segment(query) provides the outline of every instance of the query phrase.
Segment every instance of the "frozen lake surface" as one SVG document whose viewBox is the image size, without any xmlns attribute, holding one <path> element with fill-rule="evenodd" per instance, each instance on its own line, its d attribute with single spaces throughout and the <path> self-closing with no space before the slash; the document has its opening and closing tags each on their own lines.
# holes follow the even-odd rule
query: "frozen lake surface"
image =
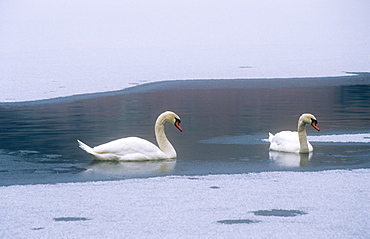
<svg viewBox="0 0 370 239">
<path fill-rule="evenodd" d="M 369 238 L 369 142 L 370 82 L 369 78 L 370 54 L 369 1 L 232 1 L 199 1 L 195 3 L 175 1 L 154 1 L 134 2 L 110 0 L 102 2 L 80 1 L 23 1 L 3 0 L 0 6 L 0 238 L 7 238 L 172 238 L 309 238 Z M 125 136 L 138 136 L 154 141 L 153 125 L 157 115 L 166 110 L 173 110 L 181 116 L 184 131 L 180 133 L 168 125 L 165 131 L 178 152 L 177 160 L 153 162 L 95 162 L 77 146 L 76 138 L 92 146 Z M 315 152 L 308 155 L 268 152 L 267 133 L 296 129 L 297 119 L 304 112 L 311 112 L 317 117 L 321 131 L 306 129 Z"/>
<path fill-rule="evenodd" d="M 0 9 L 0 102 L 11 102 L 36 100 L 80 94 L 119 90 L 144 83 L 171 80 L 196 79 L 233 79 L 341 76 L 347 71 L 369 72 L 370 58 L 369 27 L 370 17 L 367 11 L 369 5 L 368 1 L 342 2 L 313 0 L 309 2 L 273 1 L 243 1 L 239 0 L 228 2 L 204 0 L 194 3 L 187 3 L 179 1 L 162 1 L 158 4 L 150 1 L 136 2 L 110 0 L 103 2 L 92 3 L 86 0 L 78 1 L 29 1 L 25 3 L 17 1 L 3 0 Z"/>
<path fill-rule="evenodd" d="M 171 176 L 146 179 L 131 179 L 113 182 L 98 182 L 0 187 L 0 229 L 2 238 L 81 238 L 87 235 L 91 238 L 241 238 L 249 237 L 254 238 L 370 238 L 369 206 L 370 190 L 370 169 L 360 169 L 358 170 L 339 170 L 319 172 L 269 172 L 231 175 L 179 177 Z"/>
</svg>

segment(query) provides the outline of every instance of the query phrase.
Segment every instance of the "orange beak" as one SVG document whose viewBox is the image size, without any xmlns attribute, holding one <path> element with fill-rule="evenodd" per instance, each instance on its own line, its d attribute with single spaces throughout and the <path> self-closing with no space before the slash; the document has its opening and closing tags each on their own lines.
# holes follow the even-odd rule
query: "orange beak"
<svg viewBox="0 0 370 239">
<path fill-rule="evenodd" d="M 319 127 L 317 126 L 315 121 L 314 121 L 310 124 L 318 131 L 320 131 Z"/>
<path fill-rule="evenodd" d="M 180 125 L 180 121 L 178 120 L 177 119 L 174 125 L 182 132 L 182 129 Z"/>
</svg>

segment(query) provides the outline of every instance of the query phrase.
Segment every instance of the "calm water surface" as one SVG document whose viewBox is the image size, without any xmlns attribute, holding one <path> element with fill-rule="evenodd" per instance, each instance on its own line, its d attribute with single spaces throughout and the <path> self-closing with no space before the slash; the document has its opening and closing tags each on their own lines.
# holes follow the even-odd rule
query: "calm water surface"
<svg viewBox="0 0 370 239">
<path fill-rule="evenodd" d="M 183 83 L 159 90 L 140 91 L 128 94 L 124 92 L 112 95 L 97 95 L 88 99 L 72 99 L 51 104 L 43 103 L 28 105 L 6 104 L 0 106 L 0 185 L 70 182 L 80 181 L 109 180 L 166 175 L 188 175 L 225 174 L 285 170 L 306 171 L 336 169 L 369 168 L 370 148 L 367 140 L 370 132 L 370 82 L 368 78 L 358 84 L 340 85 L 308 86 L 301 87 L 299 83 L 287 86 L 279 86 L 278 82 L 266 81 L 251 87 L 247 84 L 240 86 L 233 81 L 223 81 L 222 87 L 216 87 L 213 81 L 203 82 L 201 87 L 182 87 Z M 158 115 L 165 110 L 171 110 L 180 115 L 184 132 L 180 132 L 172 125 L 166 125 L 166 134 L 178 152 L 177 160 L 153 162 L 94 162 L 91 157 L 79 148 L 76 139 L 93 146 L 123 137 L 138 136 L 154 142 L 154 123 Z M 357 141 L 353 142 L 313 142 L 314 154 L 303 156 L 293 154 L 269 153 L 267 140 L 268 132 L 275 133 L 282 130 L 296 130 L 297 119 L 304 112 L 311 112 L 317 117 L 321 131 L 318 132 L 308 125 L 307 130 L 309 136 L 333 135 L 336 139 L 345 134 L 355 135 L 365 133 L 364 142 Z"/>
</svg>

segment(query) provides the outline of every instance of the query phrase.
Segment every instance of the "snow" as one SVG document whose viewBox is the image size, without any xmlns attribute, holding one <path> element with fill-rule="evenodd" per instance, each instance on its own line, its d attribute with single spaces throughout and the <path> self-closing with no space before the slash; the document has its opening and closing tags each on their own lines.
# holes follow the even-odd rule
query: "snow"
<svg viewBox="0 0 370 239">
<path fill-rule="evenodd" d="M 339 170 L 316 172 L 273 172 L 227 175 L 190 177 L 186 176 L 172 176 L 143 179 L 132 179 L 119 181 L 17 186 L 0 187 L 0 224 L 1 238 L 139 238 L 313 238 L 369 238 L 370 233 L 370 169 L 359 169 L 357 170 Z"/>
<path fill-rule="evenodd" d="M 271 78 L 321 76 L 341 76 L 348 72 L 369 72 L 370 58 L 370 49 L 368 25 L 370 18 L 368 1 L 316 1 L 282 1 L 276 2 L 267 0 L 257 1 L 215 1 L 205 0 L 194 2 L 172 1 L 145 1 L 135 2 L 110 0 L 102 2 L 80 1 L 21 1 L 3 0 L 0 9 L 0 102 L 11 102 L 36 100 L 80 94 L 118 90 L 150 82 L 169 80 L 196 79 Z"/>
</svg>

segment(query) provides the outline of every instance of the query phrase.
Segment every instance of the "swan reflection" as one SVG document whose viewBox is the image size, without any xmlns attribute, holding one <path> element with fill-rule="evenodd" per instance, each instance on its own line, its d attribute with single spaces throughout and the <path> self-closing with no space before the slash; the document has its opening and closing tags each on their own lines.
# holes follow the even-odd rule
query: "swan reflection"
<svg viewBox="0 0 370 239">
<path fill-rule="evenodd" d="M 90 164 L 85 172 L 87 174 L 98 174 L 114 176 L 114 175 L 119 176 L 133 176 L 131 175 L 140 176 L 153 176 L 166 174 L 174 170 L 176 164 L 176 160 L 164 160 L 160 161 L 143 161 L 133 162 L 111 161 L 94 161 Z"/>
<path fill-rule="evenodd" d="M 278 164 L 278 165 L 286 167 L 305 167 L 308 165 L 308 161 L 310 161 L 312 157 L 312 153 L 300 153 L 302 154 L 296 153 L 279 152 L 275 151 L 269 151 L 269 159 L 272 160 Z"/>
</svg>

